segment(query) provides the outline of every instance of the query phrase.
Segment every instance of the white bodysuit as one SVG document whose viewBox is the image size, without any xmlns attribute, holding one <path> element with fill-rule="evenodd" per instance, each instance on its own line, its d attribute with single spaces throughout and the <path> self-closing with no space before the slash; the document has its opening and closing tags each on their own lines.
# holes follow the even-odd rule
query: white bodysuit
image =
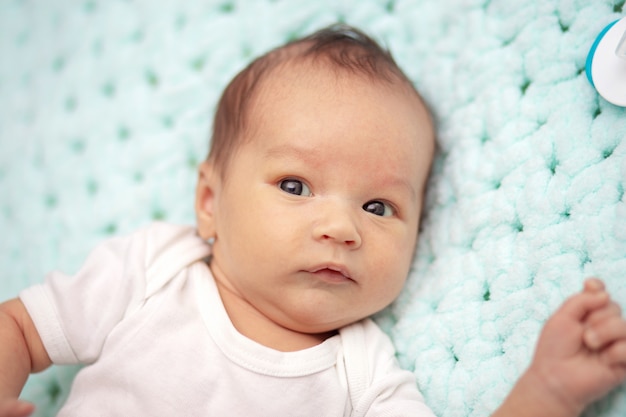
<svg viewBox="0 0 626 417">
<path fill-rule="evenodd" d="M 238 333 L 228 317 L 205 259 L 211 248 L 197 236 L 193 228 L 155 223 L 127 237 L 111 239 L 95 249 L 75 276 L 51 273 L 43 284 L 24 290 L 19 296 L 33 319 L 51 360 L 57 364 L 87 364 L 75 378 L 70 395 L 59 416 L 367 416 L 433 416 L 416 387 L 413 374 L 399 368 L 392 345 L 387 336 L 369 319 L 340 329 L 339 334 L 314 347 L 296 352 L 280 352 L 261 345 Z"/>
</svg>

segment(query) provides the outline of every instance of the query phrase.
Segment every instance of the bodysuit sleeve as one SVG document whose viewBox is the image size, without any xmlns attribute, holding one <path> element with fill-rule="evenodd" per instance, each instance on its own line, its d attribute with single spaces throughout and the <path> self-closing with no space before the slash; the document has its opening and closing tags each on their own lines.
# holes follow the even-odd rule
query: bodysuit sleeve
<svg viewBox="0 0 626 417">
<path fill-rule="evenodd" d="M 28 288 L 19 295 L 34 323 L 52 362 L 56 364 L 89 364 L 97 359 L 108 336 L 123 319 L 141 306 L 155 283 L 164 286 L 166 275 L 184 266 L 173 262 L 159 262 L 164 259 L 179 259 L 186 264 L 185 255 L 200 259 L 206 250 L 203 242 L 196 236 L 194 228 L 160 223 L 155 223 L 126 237 L 113 238 L 104 242 L 93 250 L 77 273 L 71 276 L 58 272 L 50 273 L 42 284 Z M 180 256 L 162 256 L 167 252 L 171 254 Z"/>
<path fill-rule="evenodd" d="M 145 288 L 144 270 L 145 232 L 141 231 L 129 237 L 115 238 L 106 241 L 93 250 L 77 273 L 71 276 L 60 272 L 52 272 L 46 276 L 44 283 L 28 288 L 20 293 L 20 298 L 34 322 L 45 347 L 53 363 L 60 364 L 85 364 L 93 362 L 98 356 L 106 337 L 127 312 L 140 300 Z"/>
</svg>

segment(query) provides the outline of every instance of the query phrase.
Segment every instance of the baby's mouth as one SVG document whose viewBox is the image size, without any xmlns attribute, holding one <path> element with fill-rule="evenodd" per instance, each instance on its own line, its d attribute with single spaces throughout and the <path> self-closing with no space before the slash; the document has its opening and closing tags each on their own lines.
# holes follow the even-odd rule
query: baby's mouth
<svg viewBox="0 0 626 417">
<path fill-rule="evenodd" d="M 354 282 L 349 271 L 345 267 L 338 265 L 322 265 L 309 270 L 311 274 L 323 281 L 331 283 L 337 283 Z"/>
</svg>

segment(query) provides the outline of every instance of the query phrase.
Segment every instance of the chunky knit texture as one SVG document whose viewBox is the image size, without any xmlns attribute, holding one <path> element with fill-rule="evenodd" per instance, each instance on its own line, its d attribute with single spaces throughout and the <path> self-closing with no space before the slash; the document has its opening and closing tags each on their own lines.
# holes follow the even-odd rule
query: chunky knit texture
<svg viewBox="0 0 626 417">
<path fill-rule="evenodd" d="M 584 71 L 586 55 L 601 28 L 624 15 L 624 0 L 444 0 L 242 1 L 229 0 L 95 1 L 51 0 L 40 2 L 9 0 L 0 2 L 0 296 L 8 299 L 52 269 L 75 271 L 88 251 L 106 236 L 128 232 L 156 218 L 178 223 L 193 223 L 193 191 L 198 163 L 206 156 L 212 113 L 225 83 L 253 57 L 286 41 L 340 20 L 358 26 L 386 45 L 431 105 L 439 128 L 439 146 L 418 253 L 404 294 L 377 319 L 395 341 L 402 365 L 412 370 L 430 406 L 441 416 L 487 416 L 501 401 L 529 361 L 542 323 L 564 298 L 581 288 L 584 277 L 596 275 L 604 279 L 618 302 L 626 307 L 626 110 L 604 102 L 587 82 Z M 23 396 L 39 404 L 38 416 L 52 415 L 66 394 L 75 369 L 54 368 L 30 379 Z M 620 389 L 590 409 L 588 415 L 625 416 L 626 390 Z"/>
</svg>

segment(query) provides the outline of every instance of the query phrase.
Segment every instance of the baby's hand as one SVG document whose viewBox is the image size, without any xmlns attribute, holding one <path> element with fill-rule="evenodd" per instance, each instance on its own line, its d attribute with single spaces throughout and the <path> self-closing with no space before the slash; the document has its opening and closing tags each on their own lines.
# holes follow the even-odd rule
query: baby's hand
<svg viewBox="0 0 626 417">
<path fill-rule="evenodd" d="M 11 400 L 0 400 L 0 417 L 26 417 L 31 415 L 34 411 L 34 407 L 32 404 L 19 400 L 13 399 Z"/>
<path fill-rule="evenodd" d="M 621 315 L 621 308 L 611 300 L 601 281 L 597 279 L 590 279 L 585 282 L 584 290 L 568 299 L 547 322 L 540 336 L 533 361 L 528 371 L 546 383 L 547 395 L 552 395 L 558 406 L 570 411 L 572 415 L 577 415 L 589 404 L 605 395 L 626 379 L 626 322 Z"/>
</svg>

